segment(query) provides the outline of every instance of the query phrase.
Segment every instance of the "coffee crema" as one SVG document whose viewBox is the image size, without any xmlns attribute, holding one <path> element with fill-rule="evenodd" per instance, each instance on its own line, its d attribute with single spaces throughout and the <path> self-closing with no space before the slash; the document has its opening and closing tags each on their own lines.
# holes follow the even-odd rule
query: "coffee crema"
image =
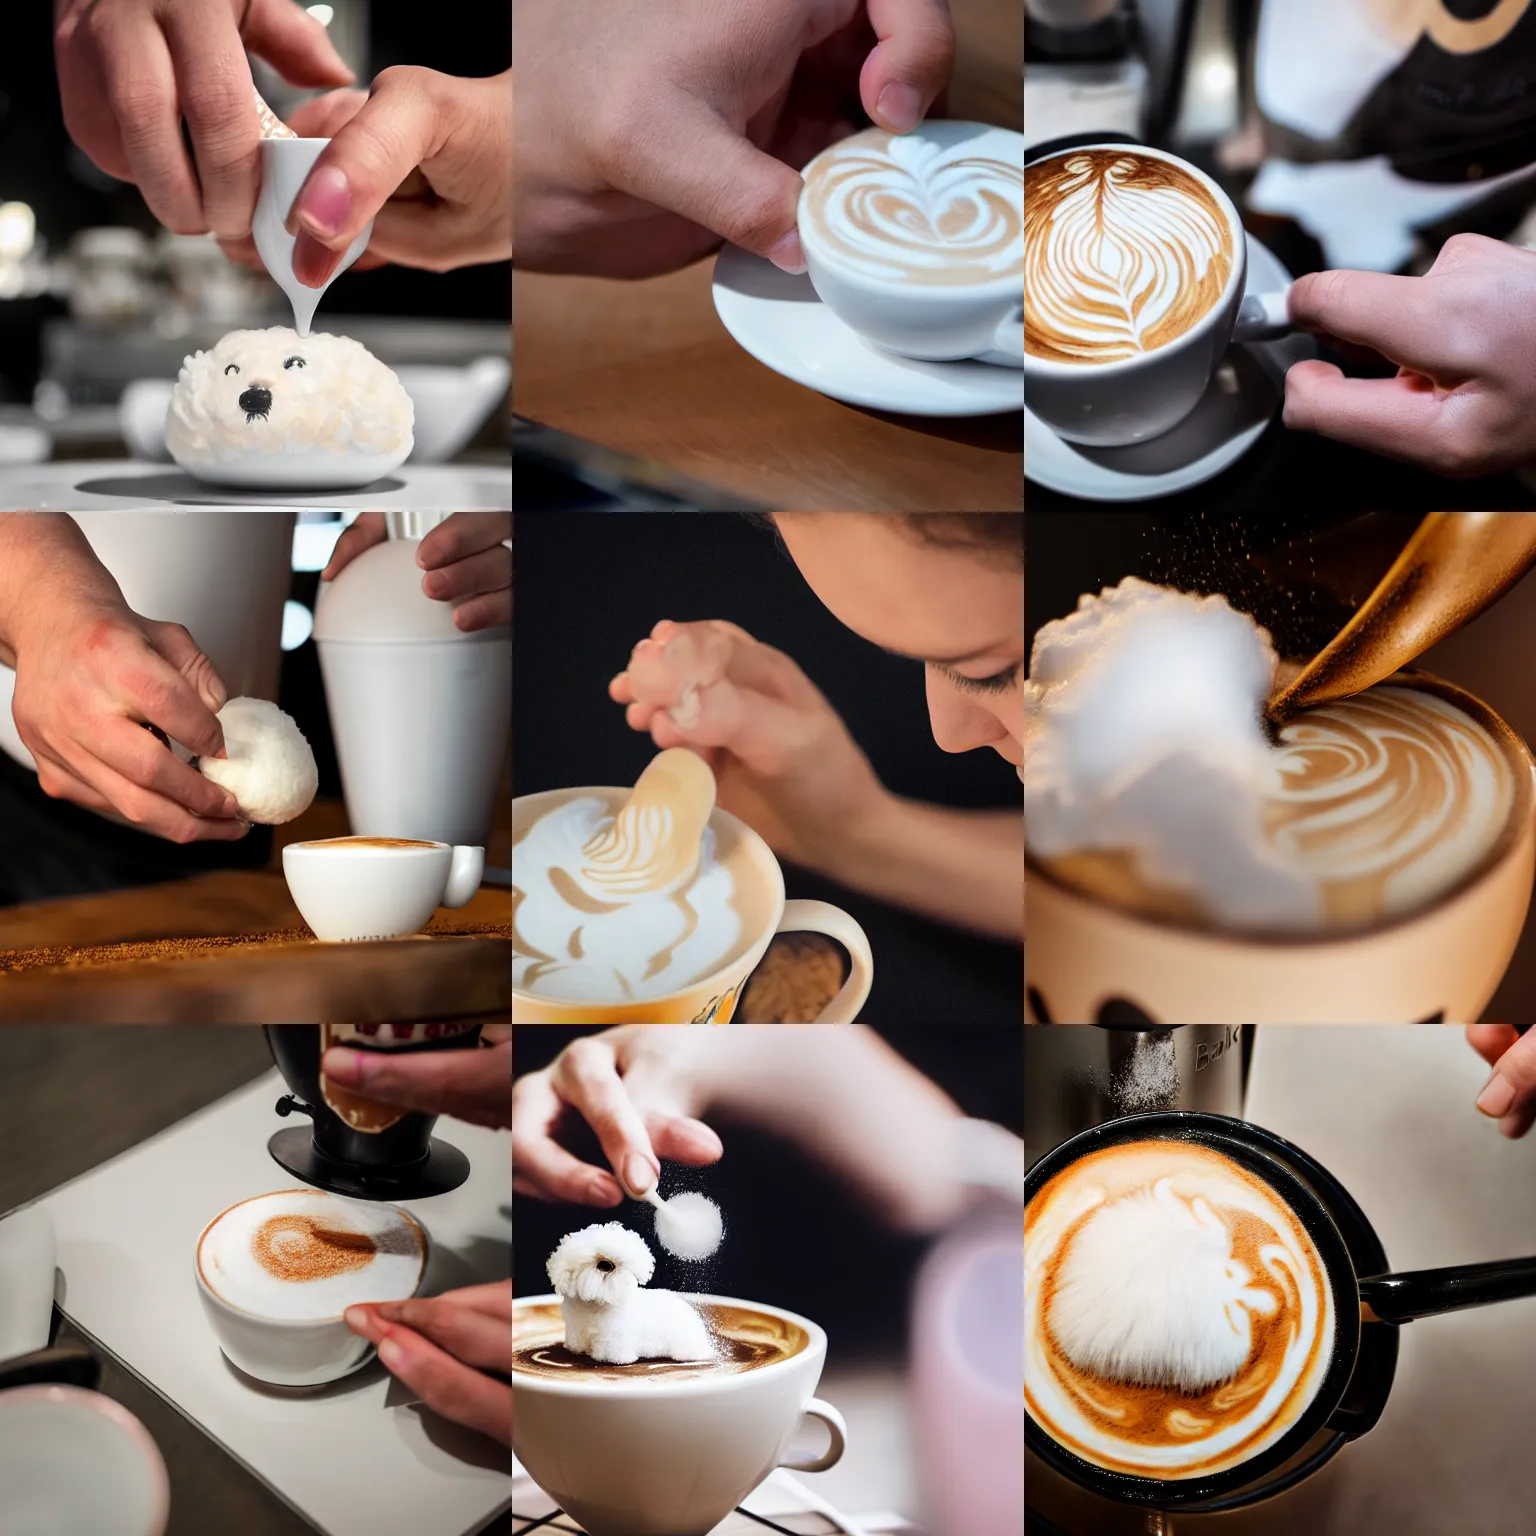
<svg viewBox="0 0 1536 1536">
<path fill-rule="evenodd" d="M 1203 1478 L 1229 1470 L 1270 1448 L 1301 1420 L 1325 1380 L 1334 1355 L 1335 1311 L 1332 1286 L 1317 1247 L 1292 1208 L 1264 1180 L 1223 1154 L 1194 1142 L 1149 1139 L 1091 1151 L 1051 1178 L 1029 1203 L 1025 1218 L 1025 1406 L 1030 1418 L 1058 1444 L 1083 1460 L 1113 1472 L 1157 1479 Z M 1189 1391 L 1169 1383 L 1189 1368 L 1178 1347 L 1194 1338 L 1216 1357 L 1230 1350 L 1235 1332 L 1242 1346 L 1222 1378 Z M 1100 1356 L 1085 1363 L 1082 1340 L 1090 1331 L 1107 1342 L 1107 1352 L 1137 1360 L 1131 1369 L 1112 1371 Z M 1141 1251 L 1104 1247 L 1095 1224 L 1142 1234 Z M 1186 1255 L 1180 1273 L 1169 1272 L 1172 1253 Z M 1147 1354 L 1166 1356 L 1153 1368 Z"/>
<path fill-rule="evenodd" d="M 513 1373 L 556 1380 L 597 1380 L 617 1382 L 666 1382 L 740 1373 L 765 1367 L 803 1352 L 810 1340 L 805 1330 L 788 1320 L 755 1310 L 721 1303 L 702 1302 L 695 1304 L 709 1332 L 717 1354 L 713 1361 L 643 1360 L 623 1365 L 599 1363 L 565 1348 L 563 1316 L 558 1302 L 513 1306 Z"/>
<path fill-rule="evenodd" d="M 1121 147 L 1073 151 L 1029 165 L 1025 170 L 1024 205 L 1025 352 L 1030 357 L 1072 364 L 1095 365 L 1136 357 L 1173 342 L 1197 325 L 1225 294 L 1235 262 L 1234 235 L 1222 205 L 1205 184 L 1175 164 Z"/>
<path fill-rule="evenodd" d="M 860 274 L 883 281 L 954 287 L 994 282 L 1023 275 L 1023 167 L 990 154 L 967 154 L 963 147 L 871 128 L 852 135 L 825 152 L 808 169 L 802 212 L 825 255 Z"/>
<path fill-rule="evenodd" d="M 299 847 L 326 848 L 376 848 L 387 849 L 410 848 L 432 848 L 440 846 L 429 841 L 357 836 L 348 836 L 301 843 Z"/>
<path fill-rule="evenodd" d="M 350 1305 L 408 1298 L 418 1288 L 426 1260 L 426 1237 L 412 1217 L 395 1207 L 309 1190 L 289 1190 L 256 1197 L 231 1207 L 206 1228 L 197 1248 L 197 1266 L 206 1286 L 225 1303 L 264 1317 L 294 1320 L 318 1320 L 337 1317 Z"/>
<path fill-rule="evenodd" d="M 772 894 L 738 830 L 716 817 L 703 831 L 696 870 L 680 887 L 671 885 L 677 872 L 669 858 L 653 850 L 660 807 L 643 808 L 633 828 L 615 830 L 615 820 L 629 798 L 624 790 L 573 790 L 524 823 L 515 804 L 512 853 L 513 986 L 529 993 L 573 1002 L 622 1003 L 664 997 L 705 977 L 748 949 L 762 934 L 772 918 Z"/>
</svg>

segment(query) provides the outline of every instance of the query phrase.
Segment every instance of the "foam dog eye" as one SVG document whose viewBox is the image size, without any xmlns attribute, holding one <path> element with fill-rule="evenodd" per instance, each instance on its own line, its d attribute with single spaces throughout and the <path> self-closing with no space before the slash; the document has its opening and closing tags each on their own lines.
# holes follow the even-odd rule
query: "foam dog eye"
<svg viewBox="0 0 1536 1536">
<path fill-rule="evenodd" d="M 305 361 L 302 357 L 294 356 L 284 360 L 284 369 L 291 369 L 295 367 L 302 368 L 307 366 Z"/>
<path fill-rule="evenodd" d="M 227 377 L 230 374 L 238 374 L 240 371 L 239 366 L 232 363 L 225 368 L 224 372 Z"/>
</svg>

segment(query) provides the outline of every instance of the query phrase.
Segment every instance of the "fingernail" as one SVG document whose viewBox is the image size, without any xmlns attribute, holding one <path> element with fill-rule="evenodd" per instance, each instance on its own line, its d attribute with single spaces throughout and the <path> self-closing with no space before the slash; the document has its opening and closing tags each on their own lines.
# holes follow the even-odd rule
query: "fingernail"
<svg viewBox="0 0 1536 1536">
<path fill-rule="evenodd" d="M 624 1180 L 631 1194 L 641 1196 L 648 1192 L 656 1182 L 656 1174 L 650 1163 L 639 1154 L 630 1154 L 624 1163 Z"/>
<path fill-rule="evenodd" d="M 401 1368 L 405 1363 L 405 1352 L 398 1342 L 392 1338 L 385 1338 L 378 1344 L 378 1356 L 388 1369 L 395 1370 Z"/>
<path fill-rule="evenodd" d="M 352 200 L 350 187 L 344 172 L 337 167 L 320 167 L 311 175 L 296 205 L 295 212 L 299 225 L 318 238 L 325 240 L 336 236 L 344 226 L 349 216 Z"/>
<path fill-rule="evenodd" d="M 422 580 L 422 591 L 430 598 L 437 598 L 442 590 L 445 578 L 439 577 L 437 572 L 429 570 Z"/>
<path fill-rule="evenodd" d="M 341 264 L 344 253 L 321 244 L 316 238 L 306 232 L 300 234 L 295 244 L 292 262 L 294 274 L 304 286 L 317 289 L 325 287 L 333 278 Z"/>
<path fill-rule="evenodd" d="M 797 230 L 792 230 L 775 243 L 768 253 L 768 259 L 776 266 L 787 273 L 794 275 L 806 273 L 807 268 L 799 235 Z"/>
<path fill-rule="evenodd" d="M 226 793 L 222 814 L 230 818 L 238 816 L 240 807 L 234 796 Z"/>
<path fill-rule="evenodd" d="M 1476 1107 L 1489 1118 L 1502 1119 L 1511 1109 L 1517 1095 L 1516 1087 L 1495 1070 L 1476 1101 Z"/>
<path fill-rule="evenodd" d="M 360 1054 L 344 1048 L 333 1048 L 326 1052 L 322 1065 L 325 1075 L 333 1081 L 346 1085 L 356 1085 L 361 1082 L 363 1068 Z"/>
<path fill-rule="evenodd" d="M 877 114 L 888 127 L 898 132 L 908 132 L 918 124 L 922 108 L 922 97 L 916 88 L 904 82 L 892 81 L 883 89 L 877 102 Z"/>
</svg>

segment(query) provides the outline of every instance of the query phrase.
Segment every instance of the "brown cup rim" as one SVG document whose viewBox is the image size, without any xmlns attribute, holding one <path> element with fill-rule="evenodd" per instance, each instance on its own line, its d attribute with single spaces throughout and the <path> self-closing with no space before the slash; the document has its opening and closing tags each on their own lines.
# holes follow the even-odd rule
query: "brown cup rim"
<svg viewBox="0 0 1536 1536">
<path fill-rule="evenodd" d="M 1026 912 L 1029 882 L 1040 881 L 1057 893 L 1149 929 L 1175 932 L 1230 946 L 1281 949 L 1302 949 L 1360 942 L 1418 922 L 1488 879 L 1516 853 L 1536 818 L 1536 758 L 1522 738 L 1483 700 L 1436 675 L 1412 669 L 1400 669 L 1374 686 L 1398 685 L 1434 693 L 1459 707 L 1492 735 L 1515 767 L 1515 805 L 1498 838 L 1483 860 L 1435 899 L 1409 911 L 1364 926 L 1328 931 L 1286 934 L 1227 929 L 1161 914 L 1150 914 L 1102 900 L 1054 876 L 1040 866 L 1025 846 Z"/>
</svg>

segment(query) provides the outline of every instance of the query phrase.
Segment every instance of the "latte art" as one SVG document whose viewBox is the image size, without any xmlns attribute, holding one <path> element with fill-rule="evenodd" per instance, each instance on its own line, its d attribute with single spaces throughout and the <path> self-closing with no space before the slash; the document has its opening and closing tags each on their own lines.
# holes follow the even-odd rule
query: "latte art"
<svg viewBox="0 0 1536 1536">
<path fill-rule="evenodd" d="M 868 277 L 892 282 L 960 286 L 1017 278 L 1023 271 L 1023 167 L 988 152 L 969 152 L 964 141 L 949 143 L 921 135 L 895 135 L 869 128 L 831 147 L 808 167 L 801 217 L 823 256 Z"/>
<path fill-rule="evenodd" d="M 1221 203 L 1201 181 L 1168 161 L 1118 147 L 1074 151 L 1028 166 L 1024 189 L 1025 350 L 1031 357 L 1076 364 L 1097 364 L 1140 356 L 1183 336 L 1221 300 L 1233 272 L 1234 236 Z"/>
<path fill-rule="evenodd" d="M 1332 1360 L 1335 1328 L 1333 1293 L 1318 1249 L 1293 1211 L 1263 1180 L 1220 1152 L 1180 1140 L 1146 1140 L 1091 1152 L 1059 1173 L 1030 1201 L 1025 1218 L 1025 1403 L 1029 1416 L 1064 1449 L 1106 1470 L 1146 1477 L 1176 1479 L 1210 1476 L 1238 1465 L 1273 1445 L 1301 1419 L 1322 1385 Z"/>
<path fill-rule="evenodd" d="M 374 1202 L 349 1199 L 319 1191 L 290 1190 L 252 1198 L 221 1214 L 205 1231 L 198 1245 L 197 1264 L 206 1286 L 226 1303 L 264 1317 L 306 1321 L 334 1318 L 356 1303 L 404 1299 L 416 1292 L 426 1261 L 425 1237 L 416 1222 L 402 1210 Z"/>
<path fill-rule="evenodd" d="M 595 791 L 580 791 L 546 811 L 525 828 L 513 825 L 513 986 L 524 991 L 575 1002 L 618 1003 L 661 998 L 710 974 L 749 945 L 766 923 L 767 898 L 758 889 L 749 861 L 737 845 L 723 851 L 714 823 L 703 828 L 695 872 L 679 887 L 670 882 L 670 862 L 657 852 L 667 846 L 660 808 L 649 807 L 622 829 L 614 825 L 623 799 Z"/>
</svg>

